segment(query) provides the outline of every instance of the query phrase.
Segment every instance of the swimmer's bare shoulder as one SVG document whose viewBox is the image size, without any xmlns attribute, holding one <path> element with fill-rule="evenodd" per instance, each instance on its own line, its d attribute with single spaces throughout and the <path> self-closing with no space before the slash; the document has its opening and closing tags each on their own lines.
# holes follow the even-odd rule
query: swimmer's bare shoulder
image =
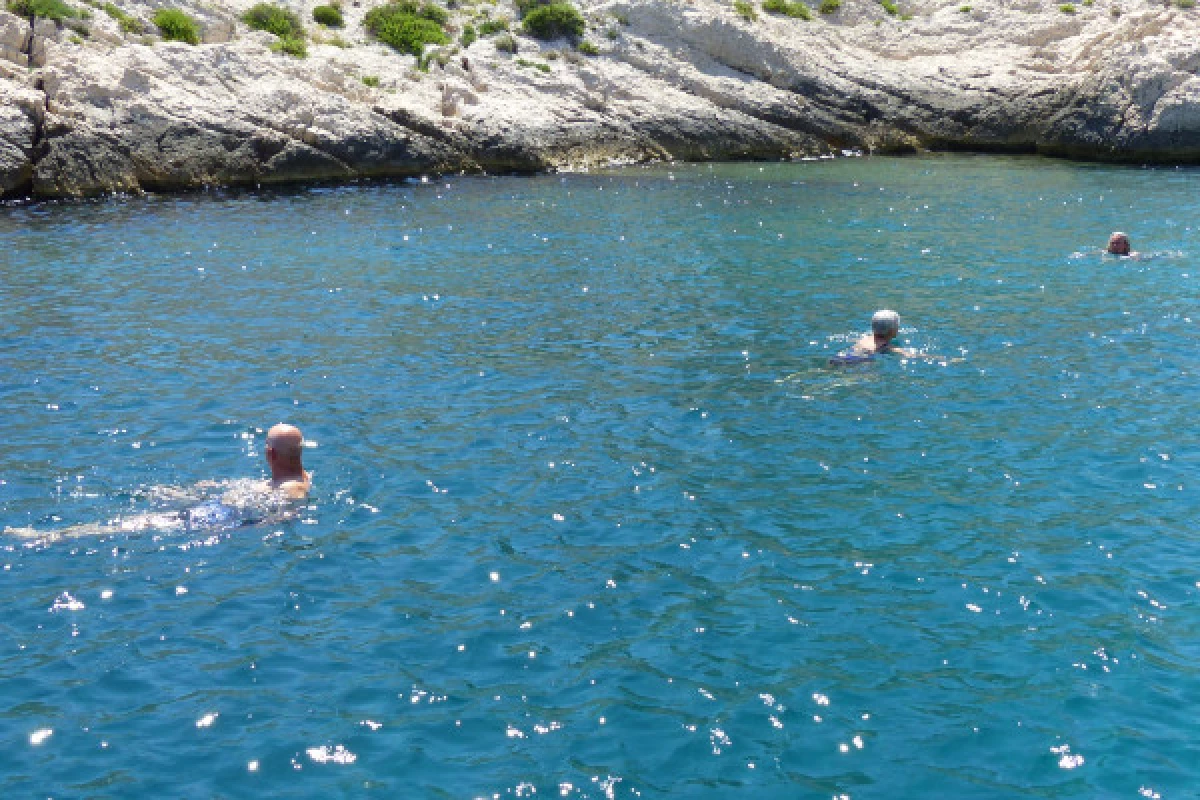
<svg viewBox="0 0 1200 800">
<path fill-rule="evenodd" d="M 271 489 L 280 493 L 287 499 L 292 500 L 301 500 L 306 499 L 311 488 L 311 473 L 305 472 L 304 480 L 285 480 L 277 483 L 272 481 L 269 485 Z"/>
</svg>

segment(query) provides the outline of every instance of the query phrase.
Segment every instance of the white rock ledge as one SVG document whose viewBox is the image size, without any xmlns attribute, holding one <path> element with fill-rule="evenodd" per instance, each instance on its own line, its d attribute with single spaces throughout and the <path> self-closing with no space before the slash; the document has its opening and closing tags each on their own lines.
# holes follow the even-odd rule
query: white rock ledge
<svg viewBox="0 0 1200 800">
<path fill-rule="evenodd" d="M 1083 159 L 1175 163 L 1200 162 L 1200 11 L 1154 3 L 1096 0 L 1067 14 L 1054 2 L 900 0 L 901 16 L 890 16 L 875 0 L 843 0 L 839 10 L 805 21 L 763 12 L 752 22 L 736 14 L 731 0 L 580 0 L 595 56 L 583 56 L 566 41 L 546 43 L 519 35 L 516 56 L 497 50 L 494 36 L 441 50 L 445 63 L 420 72 L 414 59 L 371 40 L 360 23 L 367 10 L 383 0 L 351 0 L 342 31 L 327 31 L 310 20 L 315 0 L 289 2 L 309 28 L 309 57 L 300 60 L 270 51 L 274 38 L 239 22 L 248 0 L 180 0 L 204 27 L 198 47 L 125 32 L 96 4 L 74 30 L 0 11 L 0 197 L 73 197 L 99 193 L 471 171 L 537 171 L 663 159 L 687 160 L 784 158 L 857 148 L 874 153 L 932 148 L 1045 153 Z M 485 7 L 492 16 L 517 16 L 509 1 L 459 0 L 450 25 L 459 30 Z M 156 4 L 129 0 L 120 9 L 148 24 Z"/>
</svg>

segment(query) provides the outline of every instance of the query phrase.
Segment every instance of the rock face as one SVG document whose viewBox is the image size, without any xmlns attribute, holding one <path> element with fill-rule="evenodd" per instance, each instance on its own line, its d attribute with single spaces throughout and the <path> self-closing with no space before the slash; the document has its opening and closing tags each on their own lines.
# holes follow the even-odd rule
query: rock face
<svg viewBox="0 0 1200 800">
<path fill-rule="evenodd" d="M 193 46 L 129 32 L 99 9 L 70 27 L 0 12 L 0 197 L 51 197 L 304 180 L 406 175 L 459 170 L 546 170 L 655 159 L 781 158 L 856 150 L 893 152 L 940 148 L 1039 152 L 1088 159 L 1172 162 L 1200 162 L 1200 12 L 1155 4 L 1094 0 L 1071 13 L 1030 0 L 969 6 L 932 0 L 902 1 L 896 17 L 874 0 L 843 0 L 839 8 L 808 21 L 767 13 L 753 2 L 754 20 L 740 15 L 730 0 L 582 0 L 589 56 L 563 40 L 547 43 L 516 35 L 517 54 L 498 49 L 496 35 L 432 50 L 428 71 L 417 69 L 417 60 L 373 41 L 361 26 L 364 13 L 379 0 L 363 0 L 346 9 L 346 28 L 334 33 L 309 21 L 309 57 L 301 59 L 271 51 L 275 36 L 249 30 L 239 19 L 247 0 L 181 1 L 201 23 L 203 44 Z M 450 31 L 481 22 L 480 7 L 461 3 L 451 14 Z M 149 29 L 154 5 L 130 0 L 120 10 Z M 500 0 L 488 13 L 520 25 L 508 0 Z M 316 0 L 295 0 L 291 6 L 307 21 Z"/>
</svg>

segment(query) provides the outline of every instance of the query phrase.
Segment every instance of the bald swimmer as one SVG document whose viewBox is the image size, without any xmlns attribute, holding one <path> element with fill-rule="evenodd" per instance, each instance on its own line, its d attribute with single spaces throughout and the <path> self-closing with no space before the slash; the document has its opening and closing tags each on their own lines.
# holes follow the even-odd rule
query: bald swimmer
<svg viewBox="0 0 1200 800">
<path fill-rule="evenodd" d="M 293 425 L 280 423 L 272 427 L 267 434 L 265 454 L 271 475 L 269 480 L 202 481 L 187 489 L 157 487 L 151 491 L 172 504 L 180 502 L 199 503 L 180 510 L 158 511 L 121 516 L 103 523 L 85 523 L 54 531 L 40 531 L 33 528 L 4 528 L 2 533 L 49 540 L 72 536 L 159 531 L 198 531 L 217 532 L 250 525 L 281 522 L 294 518 L 298 512 L 293 501 L 306 499 L 311 486 L 311 475 L 304 470 L 302 460 L 304 440 L 300 430 Z"/>
<path fill-rule="evenodd" d="M 301 431 L 295 426 L 279 422 L 268 431 L 265 449 L 265 456 L 271 472 L 270 488 L 280 492 L 289 499 L 305 499 L 311 487 L 311 475 L 304 470 L 302 460 L 304 441 Z"/>
<path fill-rule="evenodd" d="M 1126 233 L 1118 231 L 1114 231 L 1110 236 L 1105 251 L 1109 254 L 1121 256 L 1132 256 L 1130 239 Z"/>
</svg>

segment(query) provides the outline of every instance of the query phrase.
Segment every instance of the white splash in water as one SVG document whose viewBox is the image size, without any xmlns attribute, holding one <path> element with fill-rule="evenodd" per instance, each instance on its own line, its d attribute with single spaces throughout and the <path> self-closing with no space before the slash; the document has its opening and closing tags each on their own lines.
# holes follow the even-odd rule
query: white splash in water
<svg viewBox="0 0 1200 800">
<path fill-rule="evenodd" d="M 330 763 L 347 765 L 352 764 L 357 760 L 357 755 L 348 750 L 343 745 L 339 744 L 332 748 L 325 746 L 308 748 L 306 752 L 310 760 L 318 764 Z"/>
</svg>

